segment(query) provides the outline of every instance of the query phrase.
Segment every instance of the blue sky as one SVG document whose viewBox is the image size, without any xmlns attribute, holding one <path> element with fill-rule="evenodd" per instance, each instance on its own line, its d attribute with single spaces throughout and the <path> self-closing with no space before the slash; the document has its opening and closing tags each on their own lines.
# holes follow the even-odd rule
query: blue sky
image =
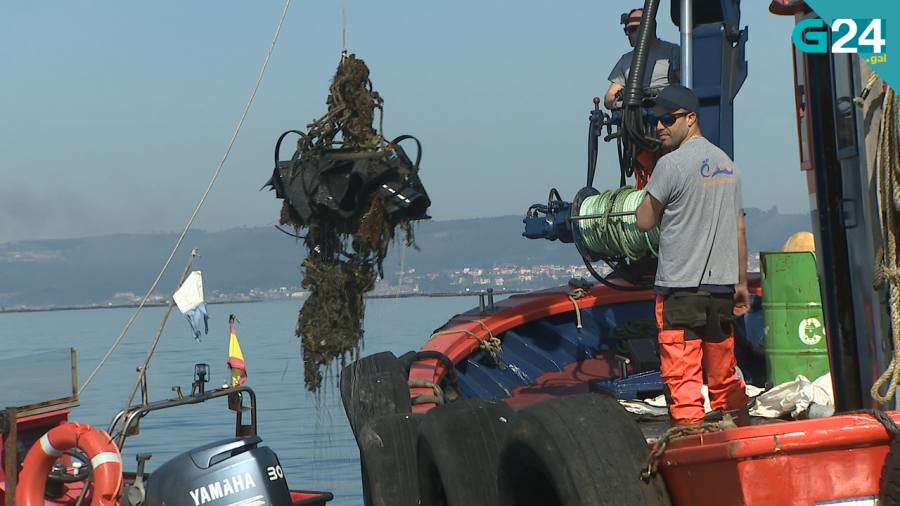
<svg viewBox="0 0 900 506">
<path fill-rule="evenodd" d="M 184 227 L 218 166 L 252 90 L 284 7 L 283 0 L 159 2 L 6 2 L 0 5 L 0 226 L 0 243 L 19 240 L 65 238 L 107 234 L 179 231 Z M 608 73 L 621 54 L 630 49 L 618 21 L 620 15 L 643 2 L 611 0 L 550 2 L 494 0 L 444 2 L 348 0 L 347 49 L 368 63 L 374 87 L 385 98 L 385 136 L 416 135 L 424 146 L 421 177 L 433 201 L 430 213 L 437 220 L 520 214 L 532 203 L 544 201 L 553 186 L 568 200 L 585 184 L 587 120 L 593 97 L 605 93 Z M 280 206 L 272 193 L 257 191 L 272 173 L 274 142 L 284 130 L 304 127 L 326 111 L 325 98 L 342 49 L 341 2 L 294 0 L 255 102 L 217 183 L 193 226 L 210 231 L 277 224 Z M 743 172 L 745 205 L 789 213 L 809 212 L 805 178 L 798 168 L 791 67 L 791 19 L 769 15 L 766 2 L 745 2 L 742 24 L 750 26 L 747 54 L 751 73 L 736 100 L 736 162 Z M 601 190 L 619 186 L 615 146 L 602 145 L 595 186 Z M 668 19 L 668 2 L 662 2 L 659 36 L 677 43 L 677 31 Z"/>
</svg>

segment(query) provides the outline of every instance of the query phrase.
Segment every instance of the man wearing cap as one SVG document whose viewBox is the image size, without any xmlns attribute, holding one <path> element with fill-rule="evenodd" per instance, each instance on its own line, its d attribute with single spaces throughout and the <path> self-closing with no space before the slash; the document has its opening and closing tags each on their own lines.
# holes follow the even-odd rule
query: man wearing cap
<svg viewBox="0 0 900 506">
<path fill-rule="evenodd" d="M 651 40 L 647 66 L 644 76 L 643 88 L 661 88 L 671 84 L 680 84 L 680 49 L 678 45 L 661 40 L 656 36 L 654 24 L 654 32 Z M 633 50 L 621 56 L 608 78 L 611 83 L 604 99 L 604 104 L 607 109 L 615 108 L 616 93 L 624 88 L 631 67 L 634 54 Z M 641 21 L 642 9 L 634 9 L 627 14 L 623 14 L 621 18 L 625 33 L 632 48 L 636 44 L 638 31 Z"/>
<path fill-rule="evenodd" d="M 656 314 L 659 333 L 661 368 L 673 426 L 700 424 L 704 419 L 704 399 L 701 392 L 704 370 L 707 376 L 711 408 L 733 415 L 738 425 L 750 424 L 744 382 L 737 377 L 732 322 L 750 310 L 746 276 L 747 252 L 742 209 L 741 179 L 737 169 L 727 154 L 702 136 L 698 121 L 699 101 L 694 91 L 679 85 L 672 85 L 663 89 L 656 98 L 645 100 L 644 107 L 653 107 L 658 134 L 663 147 L 674 150 L 660 158 L 646 187 L 647 193 L 636 212 L 637 227 L 644 232 L 659 224 L 660 230 L 659 260 L 655 284 L 657 295 Z"/>
</svg>

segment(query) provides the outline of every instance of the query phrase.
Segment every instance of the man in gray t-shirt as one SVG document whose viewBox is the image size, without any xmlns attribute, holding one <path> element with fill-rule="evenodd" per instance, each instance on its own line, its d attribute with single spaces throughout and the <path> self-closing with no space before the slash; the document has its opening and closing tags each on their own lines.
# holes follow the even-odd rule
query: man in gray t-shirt
<svg viewBox="0 0 900 506">
<path fill-rule="evenodd" d="M 637 210 L 637 227 L 644 232 L 659 224 L 660 230 L 659 259 L 656 280 L 661 372 L 666 388 L 672 425 L 694 425 L 704 421 L 703 374 L 707 376 L 711 408 L 731 414 L 741 426 L 749 423 L 745 385 L 737 376 L 732 321 L 749 310 L 746 268 L 747 253 L 743 219 L 740 174 L 727 154 L 703 137 L 698 126 L 699 101 L 694 91 L 679 85 L 672 85 L 663 89 L 656 98 L 645 101 L 645 106 L 653 106 L 658 134 L 664 148 L 674 150 L 661 158 L 645 188 L 647 193 Z"/>
<path fill-rule="evenodd" d="M 655 32 L 651 39 L 647 68 L 645 72 L 642 85 L 644 89 L 653 88 L 662 88 L 670 84 L 680 84 L 680 46 L 659 39 Z M 618 91 L 624 88 L 628 77 L 633 59 L 634 51 L 630 51 L 622 56 L 613 69 L 608 78 L 611 83 L 604 99 L 604 104 L 607 109 L 612 109 L 615 104 L 615 96 Z M 623 15 L 624 30 L 631 46 L 635 46 L 637 39 L 637 33 L 643 9 L 634 9 L 627 16 Z"/>
</svg>

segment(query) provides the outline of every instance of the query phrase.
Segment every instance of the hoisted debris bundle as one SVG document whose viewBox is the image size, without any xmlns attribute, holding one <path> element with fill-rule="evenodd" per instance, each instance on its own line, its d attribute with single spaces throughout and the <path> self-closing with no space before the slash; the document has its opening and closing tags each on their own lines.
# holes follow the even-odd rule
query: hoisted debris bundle
<svg viewBox="0 0 900 506">
<path fill-rule="evenodd" d="M 322 382 L 321 370 L 338 357 L 344 362 L 348 353 L 352 356 L 360 350 L 364 312 L 363 295 L 374 288 L 376 277 L 383 275 L 382 263 L 398 226 L 404 230 L 406 247 L 414 245 L 412 221 L 426 219 L 430 201 L 418 176 L 421 146 L 412 136 L 401 136 L 388 143 L 381 132 L 373 127 L 375 109 L 383 110 L 383 100 L 372 88 L 367 65 L 353 55 L 344 55 L 339 65 L 330 88 L 327 114 L 307 127 L 308 134 L 293 129 L 279 136 L 275 149 L 275 171 L 269 183 L 283 201 L 280 221 L 298 230 L 307 229 L 303 240 L 309 256 L 303 261 L 304 286 L 311 293 L 300 310 L 296 334 L 302 341 L 306 387 L 315 392 Z M 298 135 L 297 149 L 289 161 L 279 161 L 281 142 L 290 134 Z M 417 143 L 416 161 L 412 162 L 398 143 L 411 138 Z"/>
</svg>

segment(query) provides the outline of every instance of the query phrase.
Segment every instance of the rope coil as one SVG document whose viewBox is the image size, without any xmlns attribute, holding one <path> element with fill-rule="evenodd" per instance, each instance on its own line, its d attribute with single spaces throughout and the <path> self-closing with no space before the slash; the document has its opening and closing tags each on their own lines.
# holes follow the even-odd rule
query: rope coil
<svg viewBox="0 0 900 506">
<path fill-rule="evenodd" d="M 900 123 L 895 116 L 900 109 L 900 98 L 889 86 L 884 94 L 881 127 L 878 141 L 879 150 L 876 162 L 876 182 L 883 243 L 881 263 L 876 267 L 876 289 L 883 285 L 887 285 L 892 333 L 893 356 L 886 370 L 874 384 L 870 392 L 871 397 L 882 405 L 893 399 L 900 380 L 900 281 L 900 258 L 898 248 L 897 228 L 900 224 L 900 141 Z M 880 395 L 881 387 L 887 383 L 888 387 L 885 395 Z"/>
<path fill-rule="evenodd" d="M 580 216 L 599 215 L 603 217 L 578 220 L 577 227 L 588 249 L 608 257 L 626 256 L 632 259 L 639 259 L 651 254 L 657 257 L 659 244 L 659 228 L 655 227 L 645 234 L 637 228 L 636 210 L 644 199 L 646 192 L 630 186 L 625 186 L 615 190 L 608 190 L 600 194 L 585 198 L 579 212 Z"/>
</svg>

